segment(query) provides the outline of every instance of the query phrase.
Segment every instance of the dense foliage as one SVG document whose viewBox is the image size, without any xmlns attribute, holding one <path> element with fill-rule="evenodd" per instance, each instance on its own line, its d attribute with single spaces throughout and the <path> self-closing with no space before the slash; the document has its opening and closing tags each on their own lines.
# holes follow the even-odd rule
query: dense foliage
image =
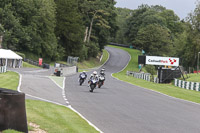
<svg viewBox="0 0 200 133">
<path fill-rule="evenodd" d="M 66 60 L 68 56 L 77 56 L 82 60 L 97 56 L 98 52 L 102 50 L 107 43 L 112 42 L 136 46 L 139 49 L 144 50 L 146 54 L 150 55 L 171 56 L 180 57 L 182 66 L 197 68 L 197 64 L 200 50 L 200 3 L 197 2 L 196 8 L 188 16 L 185 20 L 181 20 L 173 11 L 165 8 L 166 7 L 155 5 L 156 6 L 142 5 L 134 10 L 123 8 L 115 8 L 114 6 L 116 2 L 113 0 L 16 0 L 0 0 L 0 37 L 3 36 L 2 48 L 11 49 L 23 53 L 29 58 L 30 57 L 36 59 L 41 56 L 45 61 L 58 60 Z"/>
<path fill-rule="evenodd" d="M 120 26 L 120 28 L 116 36 L 112 41 L 114 41 L 117 43 L 123 43 L 128 45 L 132 45 L 142 50 L 143 49 L 148 55 L 161 56 L 172 56 L 180 58 L 180 65 L 183 65 L 187 71 L 189 67 L 194 67 L 192 68 L 197 69 L 198 55 L 200 59 L 200 32 L 199 28 L 200 22 L 200 3 L 197 3 L 195 10 L 189 14 L 185 20 L 181 20 L 173 11 L 166 8 L 162 6 L 155 6 L 143 5 L 139 6 L 137 10 L 132 10 L 124 8 L 117 8 L 117 21 Z"/>
<path fill-rule="evenodd" d="M 102 50 L 107 43 L 110 36 L 113 36 L 117 29 L 116 22 L 116 18 L 117 14 L 115 12 L 114 1 L 100 0 L 16 0 L 18 1 L 10 0 L 0 0 L 0 36 L 3 36 L 3 42 L 2 44 L 3 48 L 10 49 L 24 53 L 28 56 L 39 58 L 37 57 L 42 57 L 46 60 L 53 60 L 60 59 L 65 60 L 69 56 L 77 56 L 81 59 L 86 59 L 92 56 L 94 57 L 98 54 L 99 50 Z M 84 40 L 85 36 L 87 38 L 85 42 Z M 85 29 L 88 29 L 86 34 Z"/>
</svg>

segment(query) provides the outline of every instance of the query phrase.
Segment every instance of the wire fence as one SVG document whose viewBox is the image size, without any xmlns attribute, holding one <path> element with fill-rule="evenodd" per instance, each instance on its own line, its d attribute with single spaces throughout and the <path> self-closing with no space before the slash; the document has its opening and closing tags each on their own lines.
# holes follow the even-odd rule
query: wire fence
<svg viewBox="0 0 200 133">
<path fill-rule="evenodd" d="M 69 66 L 77 66 L 77 64 L 79 57 L 68 56 L 67 63 Z"/>
</svg>

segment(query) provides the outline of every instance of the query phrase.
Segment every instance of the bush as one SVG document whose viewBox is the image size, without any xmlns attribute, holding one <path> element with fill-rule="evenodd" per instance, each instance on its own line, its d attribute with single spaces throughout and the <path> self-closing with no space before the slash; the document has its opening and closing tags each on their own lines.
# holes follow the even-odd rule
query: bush
<svg viewBox="0 0 200 133">
<path fill-rule="evenodd" d="M 87 48 L 84 44 L 83 47 L 81 51 L 80 61 L 82 61 L 88 59 L 88 46 Z"/>
<path fill-rule="evenodd" d="M 145 67 L 146 71 L 152 75 L 156 75 L 156 71 L 157 72 L 155 68 L 155 66 L 149 65 L 145 65 Z"/>
<path fill-rule="evenodd" d="M 26 57 L 24 53 L 18 52 L 14 52 L 23 58 L 24 60 L 25 58 Z"/>
<path fill-rule="evenodd" d="M 93 42 L 91 42 L 88 46 L 88 58 L 91 57 L 97 58 L 95 57 L 98 55 L 99 49 L 98 45 Z"/>
</svg>

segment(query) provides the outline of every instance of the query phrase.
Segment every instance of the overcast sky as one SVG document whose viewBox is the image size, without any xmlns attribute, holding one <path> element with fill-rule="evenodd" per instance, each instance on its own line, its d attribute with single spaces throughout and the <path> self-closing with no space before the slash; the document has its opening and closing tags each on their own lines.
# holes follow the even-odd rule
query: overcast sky
<svg viewBox="0 0 200 133">
<path fill-rule="evenodd" d="M 196 0 L 114 0 L 118 3 L 114 6 L 119 7 L 133 9 L 137 9 L 141 4 L 156 5 L 161 5 L 167 8 L 168 9 L 170 9 L 174 11 L 176 15 L 177 14 L 180 18 L 181 19 L 185 19 L 183 18 L 187 17 L 188 13 L 189 13 L 195 9 L 196 5 Z"/>
</svg>

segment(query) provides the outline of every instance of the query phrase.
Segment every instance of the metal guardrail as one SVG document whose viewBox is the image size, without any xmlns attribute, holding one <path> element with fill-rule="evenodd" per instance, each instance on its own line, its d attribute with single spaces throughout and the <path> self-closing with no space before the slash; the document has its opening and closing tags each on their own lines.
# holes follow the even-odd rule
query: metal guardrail
<svg viewBox="0 0 200 133">
<path fill-rule="evenodd" d="M 129 71 L 127 71 L 127 75 L 129 76 L 133 76 L 133 77 L 145 80 L 150 82 L 151 76 L 149 73 L 141 73 Z"/>
<path fill-rule="evenodd" d="M 133 76 L 133 77 L 145 80 L 151 82 L 151 81 L 155 83 L 159 83 L 159 79 L 156 77 L 152 77 L 150 73 L 140 73 L 131 71 L 127 71 L 127 73 L 125 73 L 129 76 Z"/>
<path fill-rule="evenodd" d="M 111 45 L 124 47 L 129 48 L 131 46 L 123 44 L 119 44 L 111 42 L 109 44 Z"/>
</svg>

